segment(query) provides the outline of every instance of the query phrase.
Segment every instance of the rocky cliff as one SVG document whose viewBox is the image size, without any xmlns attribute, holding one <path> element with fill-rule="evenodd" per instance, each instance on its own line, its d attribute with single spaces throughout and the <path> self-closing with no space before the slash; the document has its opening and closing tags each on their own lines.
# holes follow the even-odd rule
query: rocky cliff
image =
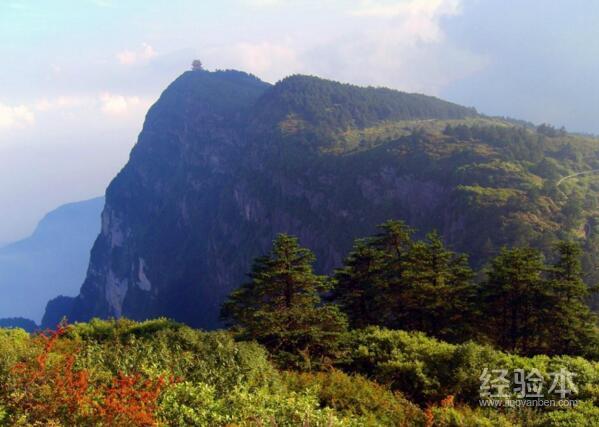
<svg viewBox="0 0 599 427">
<path fill-rule="evenodd" d="M 434 98 L 382 89 L 362 88 L 305 76 L 292 76 L 272 86 L 246 74 L 234 71 L 194 71 L 185 73 L 170 85 L 151 109 L 129 161 L 107 189 L 101 232 L 93 247 L 87 277 L 68 314 L 71 321 L 124 316 L 136 319 L 165 316 L 202 328 L 217 327 L 220 305 L 226 295 L 243 281 L 254 257 L 266 252 L 276 232 L 291 232 L 318 255 L 318 271 L 329 272 L 341 263 L 354 238 L 373 233 L 376 225 L 390 218 L 401 218 L 424 233 L 436 227 L 454 248 L 469 252 L 478 266 L 502 244 L 523 239 L 541 245 L 548 233 L 557 233 L 569 195 L 556 192 L 541 162 L 548 156 L 555 158 L 556 177 L 564 171 L 588 166 L 563 159 L 562 147 L 570 141 L 546 137 L 531 129 L 517 128 L 506 122 L 480 117 L 475 111 Z M 589 214 L 586 210 L 563 230 L 574 233 Z M 594 141 L 583 141 L 584 150 L 594 153 Z"/>
</svg>

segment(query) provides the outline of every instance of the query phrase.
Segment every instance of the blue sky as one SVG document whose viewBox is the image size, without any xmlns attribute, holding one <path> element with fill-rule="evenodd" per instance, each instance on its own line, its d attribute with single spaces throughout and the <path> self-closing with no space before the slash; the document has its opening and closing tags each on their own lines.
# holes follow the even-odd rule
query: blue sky
<svg viewBox="0 0 599 427">
<path fill-rule="evenodd" d="M 148 108 L 170 81 L 189 67 L 191 60 L 200 57 L 208 69 L 233 68 L 247 70 L 272 83 L 290 73 L 307 73 L 359 84 L 384 86 L 435 95 L 476 108 L 485 113 L 551 123 L 577 131 L 599 133 L 599 25 L 599 1 L 496 0 L 236 0 L 202 1 L 180 0 L 0 0 L 0 12 L 0 172 L 0 244 L 29 234 L 39 217 L 59 204 L 102 194 L 109 181 L 125 163 Z"/>
</svg>

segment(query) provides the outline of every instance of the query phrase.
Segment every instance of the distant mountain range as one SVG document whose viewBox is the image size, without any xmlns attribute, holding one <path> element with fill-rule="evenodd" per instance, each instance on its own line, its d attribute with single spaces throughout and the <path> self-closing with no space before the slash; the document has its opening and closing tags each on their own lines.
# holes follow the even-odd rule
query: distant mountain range
<svg viewBox="0 0 599 427">
<path fill-rule="evenodd" d="M 100 217 L 104 202 L 103 196 L 93 199 L 64 205 L 47 214 L 40 222 L 31 236 L 19 241 L 0 248 L 0 318 L 24 317 L 40 323 L 48 300 L 60 294 L 76 296 L 84 279 L 89 260 L 90 249 L 100 229 Z M 16 319 L 5 319 L 1 324 L 8 324 Z"/>
<path fill-rule="evenodd" d="M 226 295 L 244 281 L 254 258 L 265 253 L 278 232 L 294 234 L 318 256 L 317 270 L 326 274 L 341 264 L 354 239 L 374 233 L 376 225 L 388 219 L 403 219 L 422 234 L 436 228 L 451 248 L 468 253 L 474 266 L 480 267 L 504 245 L 530 244 L 547 250 L 556 238 L 577 238 L 585 247 L 585 268 L 589 282 L 597 281 L 599 245 L 599 186 L 590 179 L 569 180 L 557 187 L 559 178 L 573 173 L 599 168 L 599 141 L 543 126 L 538 128 L 480 115 L 474 110 L 431 97 L 379 88 L 363 88 L 307 76 L 291 76 L 273 86 L 241 71 L 187 71 L 167 88 L 150 112 L 128 163 L 108 187 L 100 234 L 93 247 L 87 276 L 77 298 L 53 300 L 47 318 L 55 321 L 65 314 L 73 321 L 99 317 L 125 316 L 136 319 L 166 316 L 198 327 L 217 328 L 219 308 Z"/>
</svg>

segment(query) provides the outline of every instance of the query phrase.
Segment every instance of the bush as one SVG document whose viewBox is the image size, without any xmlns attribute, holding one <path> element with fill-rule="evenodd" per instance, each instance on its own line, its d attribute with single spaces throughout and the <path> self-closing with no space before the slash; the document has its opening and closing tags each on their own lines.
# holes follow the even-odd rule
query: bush
<svg viewBox="0 0 599 427">
<path fill-rule="evenodd" d="M 591 427 L 599 425 L 599 409 L 590 402 L 583 402 L 571 410 L 558 410 L 549 412 L 537 421 L 536 425 L 547 427 Z"/>
<path fill-rule="evenodd" d="M 507 354 L 488 346 L 472 343 L 456 345 L 446 343 L 427 337 L 423 333 L 391 330 L 372 327 L 367 329 L 352 331 L 345 342 L 348 360 L 342 365 L 343 370 L 361 373 L 380 383 L 402 392 L 410 399 L 422 405 L 438 402 L 448 395 L 453 395 L 458 401 L 466 403 L 478 403 L 481 383 L 480 376 L 484 369 L 505 369 L 512 373 L 516 369 L 532 370 L 537 369 L 543 377 L 546 383 L 552 383 L 550 374 L 564 368 L 574 374 L 579 391 L 575 398 L 599 403 L 599 363 L 589 361 L 579 357 L 559 356 L 555 357 L 537 356 L 530 358 Z"/>
<path fill-rule="evenodd" d="M 33 350 L 30 346 L 30 335 L 21 329 L 0 329 L 0 384 L 5 383 L 13 365 L 23 358 L 32 355 Z"/>
<path fill-rule="evenodd" d="M 251 387 L 272 382 L 277 376 L 277 372 L 269 362 L 266 351 L 260 346 L 254 343 L 236 342 L 228 332 L 203 332 L 178 324 L 162 320 L 137 323 L 129 321 L 101 321 L 95 320 L 88 324 L 80 324 L 69 327 L 69 336 L 74 339 L 83 339 L 85 343 L 79 354 L 78 365 L 83 368 L 95 370 L 99 375 L 112 376 L 119 372 L 128 373 L 140 372 L 150 376 L 162 375 L 193 382 L 208 384 L 215 387 L 217 393 L 224 393 L 241 384 Z"/>
<path fill-rule="evenodd" d="M 313 391 L 318 397 L 321 407 L 335 409 L 339 414 L 359 420 L 360 425 L 366 426 L 395 425 L 424 425 L 424 418 L 423 413 L 418 407 L 407 400 L 398 392 L 394 393 L 386 388 L 359 375 L 350 376 L 340 371 L 333 370 L 329 372 L 307 373 L 286 372 L 283 377 L 284 381 L 290 389 L 299 392 Z"/>
<path fill-rule="evenodd" d="M 552 426 L 599 425 L 599 364 L 577 357 L 558 357 L 538 356 L 531 358 L 505 354 L 487 346 L 470 343 L 458 345 L 448 344 L 418 333 L 371 328 L 351 332 L 345 337 L 343 371 L 333 370 L 313 373 L 280 372 L 271 365 L 265 349 L 254 343 L 238 343 L 226 332 L 202 332 L 162 319 L 145 322 L 95 320 L 87 324 L 70 325 L 51 334 L 30 335 L 18 330 L 0 330 L 0 425 L 172 425 L 249 426 L 266 425 L 289 426 L 473 426 Z M 551 372 L 564 368 L 576 374 L 580 405 L 570 409 L 548 408 L 544 410 L 480 408 L 478 404 L 481 371 L 485 369 L 538 369 L 547 381 Z"/>
<path fill-rule="evenodd" d="M 327 408 L 319 409 L 317 399 L 314 395 L 307 393 L 298 393 L 281 390 L 275 393 L 267 388 L 261 388 L 249 391 L 244 387 L 239 387 L 223 395 L 218 395 L 213 387 L 203 383 L 195 384 L 187 382 L 175 385 L 164 394 L 159 411 L 159 419 L 167 425 L 222 426 L 228 425 L 251 426 L 262 425 L 295 426 L 299 425 L 320 426 L 354 425 L 350 419 L 341 419 L 335 416 L 334 411 Z"/>
</svg>

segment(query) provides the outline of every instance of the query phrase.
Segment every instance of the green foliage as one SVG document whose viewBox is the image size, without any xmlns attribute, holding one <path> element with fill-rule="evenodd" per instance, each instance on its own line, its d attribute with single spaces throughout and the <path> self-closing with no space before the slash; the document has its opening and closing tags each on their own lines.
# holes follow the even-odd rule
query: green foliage
<svg viewBox="0 0 599 427">
<path fill-rule="evenodd" d="M 359 420 L 359 426 L 376 426 L 387 425 L 391 426 L 408 425 L 424 425 L 424 414 L 418 407 L 407 400 L 398 392 L 394 393 L 382 386 L 359 375 L 349 375 L 336 370 L 327 372 L 307 373 L 285 372 L 283 379 L 290 389 L 299 392 L 307 390 L 313 391 L 318 397 L 321 407 L 329 407 L 346 416 Z"/>
<path fill-rule="evenodd" d="M 427 235 L 427 240 L 415 243 L 407 256 L 407 261 L 399 283 L 394 286 L 400 287 L 397 309 L 399 313 L 396 327 L 409 330 L 419 330 L 438 337 L 451 340 L 463 340 L 469 335 L 468 328 L 472 328 L 474 318 L 475 288 L 472 281 L 474 274 L 468 264 L 467 256 L 461 254 L 457 254 L 446 249 L 438 234 L 434 232 Z"/>
<path fill-rule="evenodd" d="M 150 376 L 166 375 L 211 385 L 221 394 L 243 383 L 250 387 L 267 382 L 275 376 L 274 369 L 267 360 L 267 355 L 263 348 L 254 343 L 236 343 L 230 333 L 222 332 L 205 333 L 162 318 L 139 323 L 124 319 L 109 321 L 95 319 L 88 323 L 81 323 L 69 326 L 67 336 L 75 341 L 84 343 L 78 357 L 78 366 L 95 371 L 99 376 L 107 377 L 120 372 L 127 373 L 142 372 Z"/>
<path fill-rule="evenodd" d="M 272 352 L 282 365 L 299 366 L 308 369 L 323 363 L 335 353 L 338 336 L 346 329 L 346 319 L 335 305 L 320 305 L 320 294 L 328 289 L 328 280 L 324 277 L 315 275 L 312 268 L 315 257 L 309 250 L 300 247 L 296 238 L 280 234 L 273 243 L 273 249 L 269 256 L 257 259 L 250 275 L 251 281 L 232 293 L 228 301 L 223 305 L 223 317 L 241 329 L 240 338 L 248 340 L 256 340 Z"/>
<path fill-rule="evenodd" d="M 427 412 L 429 419 L 433 421 L 435 427 L 468 427 L 472 426 L 483 427 L 510 427 L 520 424 L 495 410 L 491 411 L 486 411 L 479 409 L 473 409 L 469 407 L 455 407 L 436 406 L 429 409 Z"/>
<path fill-rule="evenodd" d="M 162 399 L 159 415 L 159 419 L 167 425 L 214 426 L 234 425 L 247 426 L 265 425 L 274 423 L 281 426 L 293 426 L 305 424 L 313 426 L 336 426 L 345 424 L 335 416 L 334 411 L 327 409 L 318 409 L 318 403 L 313 395 L 302 393 L 287 392 L 280 390 L 276 395 L 270 390 L 262 388 L 255 390 L 249 390 L 243 387 L 235 388 L 224 394 L 217 394 L 213 388 L 204 383 L 194 384 L 186 382 L 176 385 L 167 391 Z"/>
<path fill-rule="evenodd" d="M 547 427 L 593 427 L 599 425 L 599 408 L 590 402 L 582 402 L 573 409 L 565 411 L 552 411 L 542 416 L 535 424 L 536 425 Z"/>
<path fill-rule="evenodd" d="M 483 311 L 487 320 L 485 324 L 487 335 L 491 337 L 494 343 L 504 349 L 526 353 L 537 351 L 546 341 L 546 316 L 549 310 L 549 294 L 542 277 L 545 266 L 540 252 L 532 248 L 525 248 L 503 249 L 498 257 L 494 259 L 488 272 L 488 277 L 482 288 Z"/>
<path fill-rule="evenodd" d="M 584 282 L 581 262 L 582 250 L 579 245 L 568 241 L 561 241 L 556 246 L 558 258 L 549 269 L 548 285 L 551 289 L 550 302 L 551 327 L 560 333 L 550 333 L 551 338 L 548 352 L 559 354 L 580 354 L 595 358 L 599 357 L 599 343 L 596 316 L 592 315 L 586 301 L 589 295 L 589 289 Z"/>
<path fill-rule="evenodd" d="M 467 343 L 458 345 L 445 343 L 428 337 L 420 333 L 388 330 L 373 327 L 362 330 L 356 330 L 351 332 L 346 344 L 349 354 L 349 361 L 344 366 L 345 370 L 361 373 L 378 382 L 403 393 L 410 399 L 420 404 L 439 402 L 449 395 L 454 396 L 457 401 L 470 404 L 477 404 L 480 397 L 481 375 L 484 369 L 506 369 L 510 371 L 517 369 L 538 369 L 547 383 L 551 382 L 550 373 L 558 371 L 562 367 L 574 373 L 579 390 L 578 399 L 599 402 L 599 363 L 576 357 L 560 356 L 551 358 L 547 356 L 537 356 L 530 358 L 508 354 L 495 350 L 491 347 L 473 343 Z"/>
<path fill-rule="evenodd" d="M 81 389 L 69 388 L 71 393 L 89 393 L 93 396 L 103 386 L 110 386 L 115 377 L 126 376 L 145 380 L 160 379 L 166 385 L 159 398 L 155 416 L 157 422 L 172 425 L 222 426 L 229 425 L 251 426 L 275 423 L 282 426 L 308 425 L 319 426 L 358 425 L 349 418 L 337 415 L 332 408 L 319 408 L 317 397 L 307 391 L 290 391 L 281 380 L 279 372 L 268 362 L 266 350 L 254 343 L 235 342 L 228 332 L 206 333 L 163 319 L 152 320 L 140 323 L 122 319 L 110 321 L 95 320 L 68 326 L 65 332 L 54 338 L 51 346 L 42 345 L 50 351 L 46 357 L 49 369 L 60 368 L 63 360 L 69 361 L 65 373 L 81 380 L 75 383 Z M 0 390 L 0 413 L 9 425 L 31 425 L 35 420 L 21 403 L 27 390 L 14 388 L 19 379 L 15 366 L 22 362 L 37 364 L 40 349 L 38 339 L 18 330 L 0 330 L 2 350 L 0 358 L 6 377 Z M 78 412 L 78 424 L 95 425 L 84 407 L 90 402 L 84 399 L 70 407 Z M 45 400 L 40 405 L 52 405 L 52 399 L 58 399 L 57 390 L 44 385 L 47 378 L 40 376 L 35 383 L 43 386 Z M 57 425 L 72 425 L 73 416 L 64 412 L 60 417 L 50 420 Z M 126 425 L 150 425 L 141 419 L 132 419 Z"/>
<path fill-rule="evenodd" d="M 342 349 L 346 355 L 342 365 L 343 371 L 333 370 L 310 373 L 294 371 L 280 372 L 269 363 L 266 350 L 256 344 L 235 341 L 228 332 L 203 332 L 162 319 L 138 323 L 123 319 L 71 325 L 52 340 L 52 344 L 18 330 L 0 330 L 0 362 L 5 376 L 0 389 L 0 422 L 9 425 L 35 425 L 36 421 L 52 425 L 82 425 L 102 425 L 89 411 L 96 405 L 104 405 L 101 390 L 113 390 L 115 378 L 128 378 L 136 383 L 131 396 L 119 394 L 113 396 L 113 410 L 125 411 L 142 410 L 127 407 L 140 396 L 152 397 L 142 387 L 160 379 L 162 385 L 150 417 L 129 418 L 128 425 L 260 426 L 265 425 L 294 426 L 414 426 L 437 425 L 443 426 L 500 425 L 544 426 L 595 425 L 598 415 L 596 405 L 599 401 L 599 364 L 577 357 L 558 357 L 538 356 L 530 358 L 507 354 L 479 344 L 450 344 L 413 332 L 387 330 L 374 327 L 346 333 Z M 538 369 L 547 382 L 551 373 L 563 368 L 575 374 L 580 405 L 572 409 L 551 408 L 540 412 L 521 410 L 505 411 L 478 407 L 480 376 L 483 369 Z M 43 418 L 32 418 L 31 414 L 46 413 L 25 404 L 30 389 L 17 388 L 20 383 L 42 387 L 44 401 L 36 401 L 42 409 L 66 401 L 66 412 L 55 411 Z M 55 376 L 51 378 L 37 377 L 33 382 L 21 377 L 20 365 L 38 363 L 44 348 L 50 350 L 43 359 L 47 374 L 65 375 L 66 382 Z M 80 393 L 96 397 L 90 400 Z M 47 383 L 48 378 L 59 382 Z"/>
<path fill-rule="evenodd" d="M 258 117 L 253 118 L 255 124 L 269 124 L 272 130 L 279 130 L 284 134 L 309 146 L 327 151 L 335 151 L 340 148 L 334 146 L 335 138 L 330 138 L 334 134 L 355 128 L 359 129 L 389 121 L 423 119 L 459 119 L 476 115 L 476 111 L 428 96 L 404 93 L 383 88 L 362 88 L 346 84 L 320 79 L 316 77 L 296 75 L 284 79 L 276 85 L 260 99 L 256 107 Z"/>
<path fill-rule="evenodd" d="M 562 241 L 556 245 L 558 253 L 555 263 L 547 266 L 539 250 L 523 247 L 503 250 L 491 263 L 486 280 L 481 287 L 481 308 L 485 319 L 484 328 L 487 337 L 500 348 L 523 354 L 565 354 L 586 355 L 595 359 L 598 354 L 599 336 L 597 332 L 596 319 L 591 313 L 586 301 L 588 289 L 583 280 L 580 247 L 572 242 Z"/>
<path fill-rule="evenodd" d="M 557 244 L 558 258 L 553 265 L 547 265 L 540 251 L 529 247 L 503 248 L 485 271 L 486 279 L 479 285 L 474 283 L 474 273 L 470 267 L 466 256 L 447 250 L 438 234 L 432 232 L 422 241 L 412 241 L 413 230 L 400 221 L 389 221 L 380 226 L 381 232 L 375 236 L 356 241 L 343 266 L 335 272 L 335 285 L 330 297 L 348 316 L 351 326 L 355 328 L 377 325 L 397 329 L 422 331 L 431 336 L 458 343 L 473 338 L 490 342 L 502 349 L 526 355 L 543 354 L 567 354 L 584 355 L 595 358 L 599 355 L 599 335 L 595 318 L 591 313 L 587 304 L 588 290 L 584 283 L 581 262 L 581 249 L 575 243 L 562 241 Z"/>
<path fill-rule="evenodd" d="M 396 306 L 389 296 L 402 284 L 398 283 L 402 276 L 407 255 L 413 244 L 411 237 L 414 231 L 400 221 L 387 221 L 379 227 L 381 232 L 375 236 L 367 239 L 360 239 L 355 242 L 353 249 L 345 260 L 345 266 L 335 272 L 335 285 L 332 291 L 331 297 L 347 315 L 353 327 L 361 327 L 378 324 L 388 324 L 392 322 Z"/>
<path fill-rule="evenodd" d="M 380 226 L 382 232 L 370 238 L 356 241 L 354 248 L 345 261 L 345 266 L 335 272 L 336 283 L 331 297 L 346 312 L 353 327 L 363 327 L 369 325 L 379 325 L 408 330 L 419 330 L 438 337 L 453 340 L 464 339 L 472 333 L 467 330 L 474 320 L 475 287 L 472 281 L 473 273 L 468 264 L 466 256 L 447 250 L 437 233 L 430 233 L 424 241 L 412 242 L 413 230 L 400 221 L 389 221 Z"/>
<path fill-rule="evenodd" d="M 12 367 L 19 361 L 26 357 L 30 357 L 33 353 L 32 349 L 29 345 L 29 334 L 21 329 L 4 329 L 0 328 L 0 384 L 5 383 Z"/>
</svg>

